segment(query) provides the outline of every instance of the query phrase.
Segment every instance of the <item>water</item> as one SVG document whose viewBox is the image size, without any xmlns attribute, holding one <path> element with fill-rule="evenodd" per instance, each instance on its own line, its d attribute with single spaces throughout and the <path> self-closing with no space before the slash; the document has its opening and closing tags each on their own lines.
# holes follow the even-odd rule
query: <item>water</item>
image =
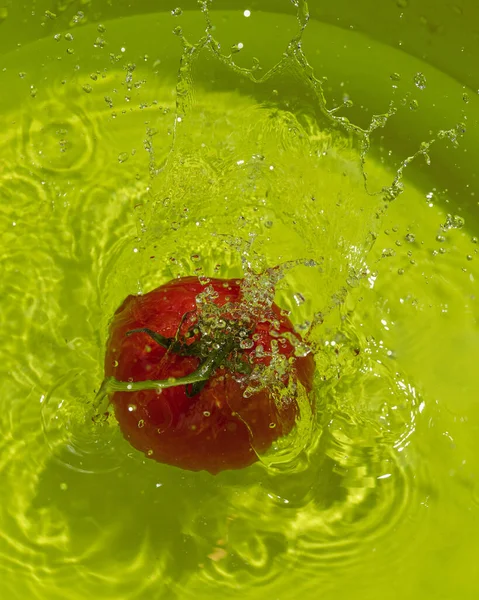
<svg viewBox="0 0 479 600">
<path fill-rule="evenodd" d="M 476 97 L 463 101 L 463 88 L 421 62 L 391 50 L 372 75 L 367 71 L 368 55 L 381 56 L 385 49 L 352 33 L 309 22 L 302 46 L 317 75 L 328 76 L 324 89 L 329 108 L 355 102 L 329 115 L 304 70 L 273 69 L 298 30 L 296 17 L 211 12 L 214 35 L 238 67 L 204 50 L 193 62 L 184 58 L 177 81 L 183 42 L 170 31 L 179 26 L 189 41 L 203 37 L 206 23 L 197 15 L 184 13 L 141 16 L 57 32 L 36 43 L 2 57 L 0 80 L 9 93 L 1 95 L 0 206 L 2 281 L 1 441 L 0 590 L 6 598 L 261 598 L 321 597 L 384 598 L 474 598 L 479 588 L 475 570 L 479 501 L 476 435 L 478 242 L 472 215 Z M 240 277 L 243 263 L 257 269 L 301 258 L 318 264 L 290 269 L 278 287 L 277 303 L 292 310 L 292 321 L 316 348 L 318 411 L 304 450 L 293 465 L 255 466 L 238 472 L 191 473 L 149 461 L 126 444 L 113 420 L 94 425 L 89 409 L 103 377 L 102 364 L 109 319 L 126 294 L 146 291 L 177 275 Z M 421 152 L 403 171 L 404 191 L 392 202 L 382 200 L 401 190 L 391 185 L 405 160 Z M 265 50 L 257 31 L 279 30 L 272 47 Z M 391 113 L 390 100 L 399 111 L 391 118 L 374 120 L 372 115 Z M 338 50 L 320 53 L 317 39 Z M 368 178 L 369 195 L 364 189 L 361 155 Z M 467 121 L 464 139 L 456 124 Z M 260 83 L 249 79 L 251 66 Z M 438 139 L 429 149 L 420 144 Z"/>
</svg>

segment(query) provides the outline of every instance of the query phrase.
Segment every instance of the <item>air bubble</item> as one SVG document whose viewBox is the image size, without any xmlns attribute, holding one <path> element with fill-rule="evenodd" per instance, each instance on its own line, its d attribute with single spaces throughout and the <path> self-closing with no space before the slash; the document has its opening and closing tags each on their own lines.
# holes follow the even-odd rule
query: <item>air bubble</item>
<svg viewBox="0 0 479 600">
<path fill-rule="evenodd" d="M 118 157 L 118 161 L 119 163 L 123 163 L 127 161 L 129 158 L 129 154 L 126 152 L 121 152 Z"/>
<path fill-rule="evenodd" d="M 83 90 L 87 93 L 91 93 L 93 89 L 91 85 L 89 84 L 84 84 L 82 87 Z"/>
<path fill-rule="evenodd" d="M 141 418 L 138 422 L 138 428 L 143 428 L 145 424 L 144 420 L 142 419 Z"/>
<path fill-rule="evenodd" d="M 183 10 L 181 8 L 177 7 L 171 11 L 172 16 L 173 16 L 177 17 L 182 15 L 183 14 Z"/>
<path fill-rule="evenodd" d="M 413 243 L 415 240 L 415 235 L 411 233 L 409 233 L 405 236 L 405 240 L 410 243 Z"/>
</svg>

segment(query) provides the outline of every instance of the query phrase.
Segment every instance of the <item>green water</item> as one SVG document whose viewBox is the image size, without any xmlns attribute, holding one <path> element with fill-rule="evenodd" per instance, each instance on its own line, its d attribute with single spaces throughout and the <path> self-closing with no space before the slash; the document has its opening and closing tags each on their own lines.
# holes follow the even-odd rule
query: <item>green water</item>
<svg viewBox="0 0 479 600">
<path fill-rule="evenodd" d="M 385 209 L 382 199 L 364 191 L 358 139 L 326 118 L 304 72 L 280 69 L 258 84 L 206 51 L 176 79 L 182 53 L 181 40 L 170 33 L 179 23 L 190 41 L 204 35 L 204 21 L 195 13 L 150 15 L 92 25 L 70 29 L 73 39 L 47 37 L 1 58 L 0 137 L 0 217 L 2 273 L 0 399 L 0 595 L 8 599 L 77 599 L 244 598 L 473 599 L 479 591 L 476 569 L 479 505 L 477 437 L 478 260 L 472 179 L 477 155 L 477 97 L 464 102 L 462 85 L 392 48 L 372 74 L 367 55 L 385 56 L 385 48 L 357 34 L 312 22 L 304 32 L 303 48 L 318 76 L 327 75 L 325 90 L 330 107 L 348 94 L 356 104 L 339 112 L 364 127 L 395 98 L 399 113 L 371 135 L 372 151 L 365 159 L 370 190 L 391 185 L 401 160 L 414 154 L 421 143 L 467 119 L 468 131 L 457 148 L 448 136 L 431 147 L 431 167 L 421 155 L 404 172 L 404 192 Z M 291 310 L 293 323 L 317 348 L 317 413 L 301 454 L 290 464 L 255 465 L 240 472 L 191 473 L 147 460 L 124 441 L 114 421 L 94 426 L 88 410 L 100 383 L 108 321 L 126 294 L 146 291 L 178 275 L 237 277 L 247 265 L 258 269 L 297 259 L 313 260 L 316 265 L 292 268 L 278 287 L 277 302 Z M 299 27 L 295 16 L 212 12 L 215 34 L 226 53 L 242 39 L 245 48 L 233 55 L 238 67 L 250 68 L 255 55 L 264 71 L 275 66 Z M 276 42 L 266 49 L 258 32 L 267 32 Z M 428 80 L 423 91 L 413 81 L 418 71 Z"/>
</svg>

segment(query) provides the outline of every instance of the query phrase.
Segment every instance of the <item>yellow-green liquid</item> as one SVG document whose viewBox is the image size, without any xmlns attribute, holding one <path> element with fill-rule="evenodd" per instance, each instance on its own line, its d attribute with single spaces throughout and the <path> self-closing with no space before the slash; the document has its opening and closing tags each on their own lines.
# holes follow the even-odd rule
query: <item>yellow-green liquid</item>
<svg viewBox="0 0 479 600">
<path fill-rule="evenodd" d="M 365 192 L 357 139 L 326 120 L 303 72 L 285 69 L 256 85 L 205 49 L 189 71 L 177 73 L 182 54 L 181 41 L 170 33 L 179 23 L 190 40 L 205 33 L 200 15 L 163 13 L 105 23 L 105 32 L 93 24 L 72 30 L 73 40 L 50 37 L 2 57 L 0 113 L 0 222 L 2 267 L 0 401 L 0 596 L 6 600 L 242 598 L 467 599 L 479 594 L 476 570 L 479 505 L 477 437 L 478 333 L 476 224 L 456 202 L 456 173 L 445 183 L 445 165 L 457 160 L 467 172 L 474 129 L 458 149 L 438 140 L 429 169 L 421 156 L 404 172 L 404 192 L 386 207 L 381 196 Z M 148 460 L 125 442 L 113 421 L 95 426 L 89 411 L 103 374 L 103 354 L 110 316 L 128 293 L 143 293 L 178 275 L 238 277 L 246 267 L 257 270 L 296 260 L 310 263 L 287 271 L 277 290 L 277 303 L 291 310 L 293 322 L 315 347 L 317 413 L 301 452 L 291 463 L 256 464 L 247 469 L 214 475 L 188 472 Z M 392 184 L 397 168 L 388 148 L 403 160 L 433 136 L 428 131 L 451 128 L 465 115 L 461 88 L 439 73 L 427 70 L 427 86 L 392 89 L 389 73 L 401 69 L 403 79 L 412 82 L 421 65 L 394 52 L 374 76 L 383 86 L 358 71 L 364 52 L 384 53 L 384 48 L 311 22 L 302 41 L 312 65 L 319 41 L 345 39 L 357 64 L 319 55 L 316 76 L 329 75 L 332 97 L 337 93 L 334 78 L 347 80 L 352 98 L 363 88 L 368 107 L 352 112 L 365 128 L 375 112 L 385 112 L 392 96 L 400 108 L 399 123 L 414 130 L 403 142 L 395 119 L 371 135 L 372 151 L 365 161 L 370 191 Z M 277 41 L 261 58 L 264 72 L 275 65 L 299 26 L 294 16 L 251 15 L 251 24 L 240 14 L 212 12 L 215 34 L 226 48 L 244 39 L 235 63 L 249 68 L 248 41 L 261 51 L 260 33 Z M 446 86 L 449 100 L 433 95 Z M 468 103 L 470 122 L 478 105 Z M 418 112 L 409 103 L 418 97 Z"/>
</svg>

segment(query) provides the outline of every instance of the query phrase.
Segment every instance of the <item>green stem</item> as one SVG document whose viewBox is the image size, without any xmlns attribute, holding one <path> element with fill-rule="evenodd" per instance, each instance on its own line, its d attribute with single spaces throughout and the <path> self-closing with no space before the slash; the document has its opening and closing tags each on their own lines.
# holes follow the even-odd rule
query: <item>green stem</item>
<svg viewBox="0 0 479 600">
<path fill-rule="evenodd" d="M 145 333 L 159 345 L 172 352 L 181 356 L 197 356 L 197 348 L 195 344 L 187 345 L 182 343 L 176 338 L 168 338 L 148 328 L 139 328 L 128 331 L 125 335 L 129 336 L 135 333 Z"/>
<path fill-rule="evenodd" d="M 200 364 L 198 368 L 190 374 L 179 378 L 170 378 L 163 380 L 149 380 L 132 382 L 119 381 L 114 377 L 106 378 L 102 387 L 102 393 L 119 392 L 132 392 L 146 390 L 160 390 L 183 385 L 187 386 L 202 382 L 206 382 L 213 374 L 226 358 L 233 348 L 234 342 L 233 338 L 228 338 L 218 350 L 211 351 L 204 361 Z"/>
</svg>

